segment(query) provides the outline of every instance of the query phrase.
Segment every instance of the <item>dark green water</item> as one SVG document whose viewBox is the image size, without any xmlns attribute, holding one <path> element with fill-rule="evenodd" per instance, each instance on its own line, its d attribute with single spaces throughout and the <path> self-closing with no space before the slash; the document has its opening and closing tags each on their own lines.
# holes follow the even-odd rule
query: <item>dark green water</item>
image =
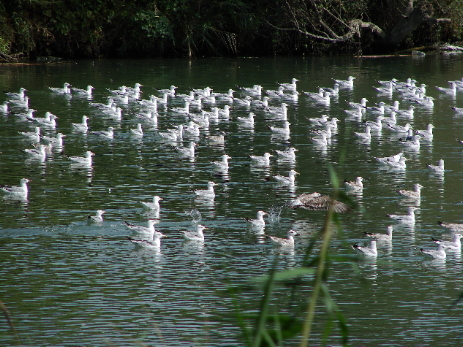
<svg viewBox="0 0 463 347">
<path fill-rule="evenodd" d="M 418 249 L 434 247 L 429 237 L 448 237 L 449 233 L 437 225 L 437 221 L 461 222 L 462 180 L 462 147 L 455 140 L 462 137 L 463 117 L 455 116 L 449 106 L 463 107 L 463 91 L 455 97 L 441 96 L 434 86 L 447 86 L 446 80 L 461 79 L 463 58 L 447 57 L 355 59 L 351 57 L 175 60 L 125 60 L 79 61 L 55 65 L 0 66 L 0 88 L 13 93 L 24 86 L 38 118 L 50 111 L 59 117 L 56 131 L 67 135 L 62 153 L 53 153 L 45 163 L 31 161 L 19 150 L 32 147 L 17 131 L 32 131 L 33 125 L 18 121 L 15 111 L 0 117 L 0 184 L 17 185 L 21 177 L 32 179 L 28 201 L 0 200 L 0 299 L 7 306 L 20 340 L 16 345 L 243 345 L 233 312 L 235 305 L 225 288 L 267 273 L 277 253 L 261 236 L 247 230 L 243 217 L 255 217 L 257 210 L 274 211 L 265 233 L 283 237 L 290 227 L 301 233 L 294 251 L 281 254 L 279 268 L 298 267 L 310 238 L 323 225 L 324 212 L 281 210 L 277 208 L 299 193 L 317 191 L 328 195 L 332 190 L 328 170 L 332 165 L 341 180 L 365 177 L 363 196 L 358 197 L 359 209 L 342 217 L 343 233 L 334 238 L 331 250 L 336 255 L 352 255 L 349 244 L 367 242 L 361 232 L 383 232 L 392 221 L 385 214 L 406 212 L 406 206 L 394 190 L 411 188 L 415 182 L 425 186 L 414 227 L 396 227 L 390 248 L 380 247 L 377 260 L 358 262 L 359 272 L 348 262 L 333 262 L 329 283 L 333 295 L 349 322 L 351 345 L 461 345 L 461 308 L 450 306 L 463 289 L 461 278 L 462 263 L 460 254 L 450 254 L 444 263 L 425 260 Z M 148 127 L 142 140 L 128 134 L 136 125 L 137 104 L 124 105 L 121 122 L 96 113 L 90 102 L 105 102 L 110 89 L 142 83 L 143 100 L 174 83 L 180 93 L 208 86 L 219 92 L 260 84 L 265 89 L 277 89 L 277 83 L 299 78 L 298 91 L 317 92 L 318 86 L 333 87 L 332 78 L 344 79 L 351 75 L 356 77 L 354 89 L 344 89 L 329 107 L 314 104 L 304 95 L 289 103 L 290 139 L 272 136 L 268 126 L 282 124 L 257 111 L 254 130 L 241 127 L 235 117 L 247 115 L 245 109 L 233 108 L 229 121 L 212 122 L 206 134 L 227 133 L 225 147 L 211 146 L 204 137 L 199 138 L 194 160 L 182 159 L 170 145 L 156 141 L 156 130 Z M 396 78 L 403 82 L 408 76 L 428 85 L 426 94 L 435 97 L 434 108 L 416 107 L 414 119 L 398 118 L 401 125 L 410 122 L 415 129 L 424 129 L 429 122 L 435 125 L 433 142 L 423 142 L 418 152 L 407 152 L 407 171 L 384 171 L 373 158 L 399 153 L 403 146 L 387 129 L 375 136 L 369 146 L 356 141 L 352 132 L 362 130 L 358 123 L 345 120 L 346 101 L 357 101 L 366 96 L 372 106 L 375 102 L 400 100 L 403 109 L 411 103 L 395 94 L 390 97 L 376 95 L 377 80 Z M 131 234 L 122 221 L 143 224 L 148 219 L 139 202 L 151 200 L 154 194 L 163 197 L 158 229 L 167 235 L 159 251 L 137 249 L 125 238 Z M 341 119 L 338 132 L 327 149 L 314 147 L 307 118 L 324 114 Z M 288 148 L 288 144 L 298 148 L 295 164 L 272 160 L 267 170 L 253 168 L 247 155 Z M 180 231 L 189 228 L 191 219 L 184 210 L 198 208 L 208 229 L 205 244 L 184 243 Z M 47 87 L 61 87 L 65 81 L 83 89 L 88 83 L 95 87 L 93 99 L 56 96 Z M 83 115 L 88 115 L 90 131 L 116 128 L 113 141 L 73 132 L 71 123 L 80 122 Z M 93 169 L 73 169 L 67 156 L 83 155 L 88 150 L 95 152 Z M 193 189 L 204 189 L 210 180 L 217 182 L 215 202 L 204 204 L 194 198 Z M 294 188 L 278 187 L 268 175 L 285 174 L 292 168 L 299 172 Z M 231 156 L 228 180 L 215 176 L 211 165 L 225 153 Z M 160 111 L 158 131 L 186 122 L 184 117 Z M 257 290 L 242 295 L 243 310 L 254 311 L 261 294 Z M 425 165 L 444 158 L 447 172 L 442 176 L 431 174 Z M 87 226 L 86 217 L 101 208 L 106 211 L 104 224 Z M 0 340 L 3 345 L 14 345 L 16 340 L 4 321 L 0 329 Z M 323 321 L 315 322 L 313 345 L 320 345 Z M 285 306 L 285 289 L 278 289 L 273 304 Z M 339 344 L 336 335 L 329 344 Z M 298 304 L 307 302 L 303 294 Z"/>
</svg>

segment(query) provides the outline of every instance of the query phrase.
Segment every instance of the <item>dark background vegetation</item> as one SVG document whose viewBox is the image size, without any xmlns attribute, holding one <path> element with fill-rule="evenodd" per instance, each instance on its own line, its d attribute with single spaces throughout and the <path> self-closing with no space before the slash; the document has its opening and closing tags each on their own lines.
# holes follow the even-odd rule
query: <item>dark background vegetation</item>
<svg viewBox="0 0 463 347">
<path fill-rule="evenodd" d="M 358 54 L 385 53 L 418 46 L 430 46 L 442 42 L 457 42 L 463 39 L 463 0 L 435 0 L 423 1 L 395 0 L 156 0 L 5 0 L 0 3 L 0 55 L 5 58 L 19 57 L 56 56 L 67 58 L 122 57 L 186 57 L 217 56 L 331 54 L 353 53 Z M 385 40 L 367 28 L 352 30 L 351 21 L 356 20 L 373 23 L 388 34 L 405 14 L 409 5 L 416 6 L 426 6 L 432 16 L 451 20 L 434 24 L 422 23 L 399 43 L 387 44 Z"/>
</svg>

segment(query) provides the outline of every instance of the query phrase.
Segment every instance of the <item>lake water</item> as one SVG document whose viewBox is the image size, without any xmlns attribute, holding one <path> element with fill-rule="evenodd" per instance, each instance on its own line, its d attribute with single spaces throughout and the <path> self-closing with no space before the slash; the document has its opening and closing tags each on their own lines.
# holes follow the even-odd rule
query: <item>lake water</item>
<svg viewBox="0 0 463 347">
<path fill-rule="evenodd" d="M 53 152 L 45 162 L 30 160 L 20 150 L 33 147 L 18 131 L 33 131 L 34 124 L 17 120 L 18 107 L 0 118 L 0 184 L 17 185 L 23 176 L 31 180 L 28 200 L 0 199 L 0 299 L 7 308 L 17 333 L 16 338 L 3 318 L 0 327 L 1 345 L 100 345 L 239 346 L 244 344 L 235 312 L 256 313 L 262 294 L 259 288 L 246 289 L 237 299 L 226 288 L 248 283 L 254 277 L 269 273 L 277 256 L 279 270 L 301 266 L 305 248 L 324 222 L 325 212 L 281 208 L 286 202 L 300 193 L 317 191 L 329 195 L 333 190 L 328 171 L 333 166 L 340 180 L 353 180 L 358 176 L 365 177 L 363 195 L 354 197 L 359 208 L 341 217 L 342 231 L 335 235 L 330 248 L 332 255 L 349 256 L 355 254 L 349 245 L 368 243 L 362 232 L 385 232 L 387 225 L 395 225 L 391 246 L 380 245 L 377 260 L 333 260 L 328 282 L 332 295 L 348 321 L 350 345 L 389 346 L 418 345 L 462 345 L 462 305 L 452 306 L 463 290 L 461 253 L 450 253 L 445 261 L 426 260 L 418 249 L 435 247 L 430 237 L 449 239 L 450 232 L 437 225 L 437 221 L 462 222 L 462 145 L 455 140 L 463 137 L 463 116 L 456 116 L 450 106 L 463 107 L 463 91 L 454 97 L 441 94 L 434 86 L 447 87 L 447 81 L 462 78 L 463 56 L 446 56 L 370 58 L 334 57 L 168 60 L 101 60 L 75 61 L 58 64 L 0 66 L 0 89 L 12 93 L 24 87 L 38 118 L 48 111 L 58 116 L 56 131 L 44 129 L 45 134 L 65 133 L 63 152 Z M 256 109 L 255 128 L 244 127 L 236 120 L 249 112 L 235 104 L 229 119 L 211 123 L 208 129 L 202 129 L 194 159 L 181 158 L 172 144 L 157 140 L 156 133 L 187 122 L 184 116 L 160 108 L 157 129 L 144 123 L 144 138 L 131 137 L 129 129 L 137 127 L 140 106 L 134 102 L 122 106 L 122 120 L 104 116 L 89 103 L 105 103 L 111 89 L 142 83 L 142 100 L 173 84 L 179 93 L 187 93 L 193 88 L 212 87 L 216 93 L 260 84 L 266 90 L 276 90 L 278 83 L 298 78 L 298 91 L 316 92 L 321 87 L 333 87 L 332 78 L 344 79 L 355 75 L 354 89 L 342 89 L 329 106 L 314 103 L 305 94 L 287 102 L 290 137 L 274 136 L 268 126 L 281 126 L 281 122 Z M 397 135 L 386 129 L 374 135 L 370 144 L 360 143 L 352 133 L 364 130 L 359 122 L 346 120 L 347 102 L 367 98 L 370 104 L 399 100 L 401 110 L 412 103 L 398 94 L 380 95 L 373 88 L 379 80 L 397 79 L 404 82 L 409 77 L 427 85 L 427 95 L 435 97 L 433 108 L 416 106 L 414 119 L 398 116 L 398 124 L 410 123 L 415 129 L 425 129 L 430 122 L 435 125 L 433 141 L 422 141 L 420 151 L 405 151 L 407 170 L 385 170 L 373 158 L 393 155 L 404 149 Z M 159 250 L 137 248 L 126 238 L 133 235 L 123 222 L 145 225 L 148 218 L 140 202 L 151 200 L 154 194 L 163 197 L 157 229 L 167 235 Z M 244 217 L 254 218 L 258 210 L 272 212 L 264 233 L 283 237 L 291 227 L 299 232 L 294 251 L 278 252 L 260 234 L 249 230 Z M 312 129 L 307 119 L 325 114 L 340 119 L 338 133 L 327 148 L 316 147 L 310 139 Z M 416 182 L 424 186 L 414 226 L 400 226 L 385 215 L 406 213 L 408 202 L 400 198 L 395 189 L 411 189 Z M 248 155 L 297 147 L 296 162 L 279 161 L 272 157 L 270 168 L 252 166 Z M 311 288 L 301 289 L 299 299 L 289 298 L 290 288 L 278 288 L 272 305 L 287 313 L 305 305 Z M 206 229 L 204 243 L 184 242 L 180 230 L 192 229 L 191 219 L 184 210 L 198 209 Z M 90 84 L 95 87 L 93 98 L 58 96 L 47 87 L 61 87 L 65 81 L 80 89 Z M 83 115 L 88 115 L 90 132 L 115 127 L 114 140 L 104 139 L 90 133 L 86 135 L 73 131 L 71 123 L 80 122 Z M 205 188 L 209 180 L 218 183 L 214 202 L 196 200 L 193 190 Z M 88 149 L 95 153 L 92 169 L 74 167 L 67 156 L 82 156 Z M 324 309 L 321 304 L 310 345 L 320 345 L 324 326 Z M 228 175 L 216 175 L 211 164 L 225 153 L 231 156 Z M 293 167 L 298 173 L 294 187 L 278 186 L 271 175 L 286 175 Z M 88 225 L 86 217 L 101 208 L 106 211 L 103 224 Z M 221 130 L 227 134 L 224 147 L 211 145 L 205 135 L 217 135 Z M 444 158 L 446 170 L 443 175 L 432 174 L 425 164 L 434 164 Z M 340 345 L 336 329 L 328 343 Z M 271 99 L 272 106 L 278 106 L 282 100 Z M 375 116 L 367 112 L 366 120 L 374 120 Z M 297 345 L 297 338 L 284 345 Z"/>
</svg>

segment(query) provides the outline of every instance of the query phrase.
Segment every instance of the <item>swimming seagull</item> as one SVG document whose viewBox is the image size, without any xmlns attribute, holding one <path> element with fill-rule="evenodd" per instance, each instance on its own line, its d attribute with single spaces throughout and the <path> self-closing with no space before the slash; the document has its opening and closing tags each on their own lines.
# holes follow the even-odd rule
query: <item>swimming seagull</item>
<svg viewBox="0 0 463 347">
<path fill-rule="evenodd" d="M 141 202 L 142 206 L 146 209 L 159 211 L 160 209 L 160 205 L 159 201 L 164 200 L 159 196 L 154 196 L 152 202 Z"/>
<path fill-rule="evenodd" d="M 399 162 L 399 161 L 403 156 L 404 153 L 402 152 L 399 153 L 391 156 L 383 157 L 374 157 L 375 160 L 382 164 L 387 165 L 392 162 Z"/>
<path fill-rule="evenodd" d="M 338 213 L 342 213 L 347 212 L 351 209 L 348 205 L 342 202 L 336 200 L 326 195 L 322 195 L 317 192 L 312 193 L 304 193 L 300 195 L 295 199 L 292 200 L 287 203 L 287 206 L 291 208 L 302 208 L 310 210 L 328 210 L 330 206 L 333 206 L 334 211 Z"/>
<path fill-rule="evenodd" d="M 11 102 L 7 101 L 4 101 L 3 104 L 0 105 L 0 112 L 3 113 L 8 113 L 9 111 L 9 103 Z"/>
<path fill-rule="evenodd" d="M 200 224 L 198 224 L 195 231 L 188 231 L 180 230 L 181 234 L 182 232 L 185 239 L 185 240 L 190 241 L 200 241 L 200 242 L 204 241 L 204 237 L 203 230 L 208 229 L 208 228 Z"/>
<path fill-rule="evenodd" d="M 67 136 L 61 133 L 57 133 L 55 137 L 42 136 L 43 141 L 47 144 L 45 145 L 51 145 L 53 149 L 54 148 L 59 148 L 63 147 L 63 139 Z"/>
<path fill-rule="evenodd" d="M 329 118 L 327 115 L 322 115 L 322 116 L 315 118 L 310 118 L 306 117 L 307 120 L 314 125 L 320 126 L 327 122 Z"/>
<path fill-rule="evenodd" d="M 393 226 L 391 225 L 390 224 L 387 228 L 386 233 L 376 233 L 364 232 L 364 234 L 368 237 L 373 239 L 377 241 L 389 241 L 389 243 L 392 239 Z"/>
<path fill-rule="evenodd" d="M 86 133 L 88 130 L 88 118 L 85 114 L 83 117 L 82 115 L 82 122 L 80 123 L 72 123 L 73 130 L 80 132 L 82 132 Z"/>
<path fill-rule="evenodd" d="M 406 133 L 411 129 L 411 125 L 408 123 L 407 123 L 403 126 L 396 124 L 392 124 L 388 123 L 386 124 L 388 129 L 394 132 L 401 133 Z"/>
<path fill-rule="evenodd" d="M 435 86 L 437 90 L 438 90 L 443 93 L 449 95 L 456 95 L 456 93 L 457 91 L 455 82 L 450 82 L 452 81 L 448 82 L 450 86 L 449 88 L 442 87 L 438 86 Z"/>
<path fill-rule="evenodd" d="M 278 127 L 270 126 L 268 127 L 273 133 L 278 134 L 285 135 L 289 135 L 290 133 L 290 125 L 292 124 L 287 121 L 284 121 L 282 127 Z"/>
<path fill-rule="evenodd" d="M 444 160 L 442 159 L 440 159 L 438 163 L 438 165 L 435 165 L 427 164 L 427 167 L 432 171 L 439 173 L 443 173 L 445 171 L 444 168 Z"/>
<path fill-rule="evenodd" d="M 263 211 L 259 211 L 258 210 L 256 219 L 246 218 L 245 219 L 249 224 L 250 222 L 250 226 L 255 229 L 261 229 L 265 227 L 265 221 L 263 217 L 269 213 Z"/>
<path fill-rule="evenodd" d="M 91 223 L 102 223 L 103 221 L 103 214 L 107 211 L 101 210 L 97 210 L 95 215 L 89 215 L 88 218 L 88 222 Z"/>
<path fill-rule="evenodd" d="M 248 88 L 250 87 L 240 87 L 240 90 L 247 94 L 254 96 L 261 96 L 262 92 L 262 86 L 260 85 L 253 85 L 255 86 Z"/>
<path fill-rule="evenodd" d="M 56 93 L 61 94 L 71 94 L 71 91 L 70 86 L 72 85 L 66 82 L 65 82 L 63 86 L 63 88 L 59 88 L 49 87 L 50 90 Z"/>
<path fill-rule="evenodd" d="M 47 154 L 46 150 L 46 146 L 42 144 L 39 144 L 38 148 L 26 149 L 22 151 L 27 154 L 29 157 L 29 158 L 42 161 L 42 162 L 46 160 Z"/>
<path fill-rule="evenodd" d="M 319 137 L 312 137 L 311 140 L 316 146 L 325 147 L 329 145 L 330 143 L 327 137 L 326 133 L 321 133 Z"/>
<path fill-rule="evenodd" d="M 408 150 L 419 151 L 421 145 L 420 140 L 420 136 L 416 135 L 413 135 L 413 136 L 405 138 L 406 139 L 399 138 L 399 142 Z"/>
<path fill-rule="evenodd" d="M 276 175 L 272 177 L 281 185 L 294 185 L 296 175 L 299 174 L 299 173 L 294 170 L 290 170 L 289 172 L 289 176 Z"/>
<path fill-rule="evenodd" d="M 275 153 L 278 155 L 279 159 L 290 160 L 295 160 L 295 152 L 299 150 L 295 149 L 297 148 L 291 147 L 283 151 L 281 150 L 275 150 Z"/>
<path fill-rule="evenodd" d="M 30 140 L 28 141 L 36 142 L 36 143 L 40 142 L 41 128 L 39 127 L 35 127 L 35 131 L 31 132 L 18 132 L 22 135 L 28 138 Z"/>
<path fill-rule="evenodd" d="M 125 220 L 124 223 L 128 228 L 141 235 L 144 237 L 150 237 L 155 233 L 160 233 L 156 231 L 154 225 L 159 222 L 158 221 L 154 219 L 149 219 L 147 223 L 147 226 L 136 225 L 129 223 Z"/>
<path fill-rule="evenodd" d="M 404 189 L 397 190 L 397 193 L 407 198 L 416 199 L 420 199 L 421 195 L 421 189 L 424 188 L 422 185 L 417 183 L 417 184 L 414 185 L 414 190 L 402 190 Z"/>
<path fill-rule="evenodd" d="M 374 88 L 378 93 L 385 94 L 392 94 L 394 89 L 394 84 L 393 82 L 389 82 L 389 83 L 385 85 L 382 87 L 374 87 Z"/>
<path fill-rule="evenodd" d="M 453 232 L 463 232 L 463 223 L 451 223 L 438 221 L 437 223 L 441 226 L 448 229 Z"/>
<path fill-rule="evenodd" d="M 208 189 L 204 190 L 196 190 L 194 191 L 197 197 L 203 198 L 206 199 L 214 199 L 215 195 L 214 188 L 217 184 L 211 181 L 209 181 L 208 184 Z"/>
<path fill-rule="evenodd" d="M 395 170 L 405 170 L 406 168 L 406 162 L 407 158 L 403 157 L 402 157 L 397 161 L 389 161 L 386 163 L 389 168 Z"/>
<path fill-rule="evenodd" d="M 412 105 L 410 105 L 408 109 L 398 110 L 400 109 L 394 110 L 398 115 L 404 116 L 409 118 L 413 118 L 414 114 L 414 108 L 416 108 Z"/>
<path fill-rule="evenodd" d="M 351 191 L 362 191 L 363 189 L 363 178 L 359 176 L 360 177 L 357 177 L 355 181 L 344 181 L 346 189 L 346 190 Z"/>
<path fill-rule="evenodd" d="M 355 108 L 357 109 L 360 105 L 360 109 L 364 112 L 366 111 L 366 103 L 369 101 L 365 98 L 362 98 L 360 102 L 359 103 L 353 102 L 348 102 L 349 106 L 353 107 L 351 108 Z"/>
<path fill-rule="evenodd" d="M 356 244 L 352 245 L 352 248 L 360 255 L 368 257 L 376 257 L 377 255 L 377 251 L 376 240 L 371 240 L 369 246 L 360 246 Z"/>
<path fill-rule="evenodd" d="M 383 127 L 383 125 L 382 121 L 384 118 L 384 116 L 380 115 L 376 118 L 376 121 L 364 121 L 364 123 L 365 125 L 370 127 L 371 130 L 377 131 L 381 131 Z"/>
<path fill-rule="evenodd" d="M 93 86 L 89 85 L 88 85 L 86 89 L 74 88 L 71 89 L 73 93 L 74 92 L 78 95 L 90 97 L 92 96 L 93 89 L 95 89 Z"/>
<path fill-rule="evenodd" d="M 94 156 L 96 154 L 90 151 L 86 151 L 85 155 L 84 157 L 78 156 L 73 156 L 67 157 L 71 160 L 76 164 L 88 166 L 91 166 L 92 164 L 92 156 Z"/>
<path fill-rule="evenodd" d="M 287 233 L 287 238 L 280 238 L 273 236 L 268 236 L 273 245 L 283 247 L 294 247 L 294 240 L 293 236 L 299 236 L 300 234 L 296 232 L 297 231 L 290 229 Z"/>
<path fill-rule="evenodd" d="M 368 112 L 376 114 L 384 115 L 385 111 L 385 103 L 381 101 L 377 105 L 379 106 L 375 107 L 367 107 L 366 110 Z"/>
<path fill-rule="evenodd" d="M 437 249 L 425 249 L 421 248 L 420 251 L 424 254 L 435 259 L 445 259 L 446 257 L 445 246 L 441 245 L 438 245 Z"/>
<path fill-rule="evenodd" d="M 237 117 L 237 119 L 239 123 L 240 126 L 247 127 L 254 127 L 254 119 L 255 115 L 253 112 L 249 112 L 248 117 Z"/>
<path fill-rule="evenodd" d="M 296 82 L 300 81 L 299 80 L 293 77 L 291 83 L 280 83 L 279 85 L 283 87 L 286 90 L 292 91 L 292 92 L 296 91 L 297 87 L 296 86 Z"/>
<path fill-rule="evenodd" d="M 270 157 L 274 156 L 273 155 L 267 152 L 263 156 L 249 155 L 249 156 L 255 164 L 269 166 L 270 164 Z"/>
<path fill-rule="evenodd" d="M 353 88 L 353 82 L 356 77 L 350 76 L 349 76 L 347 80 L 338 80 L 333 78 L 334 82 L 338 84 L 340 88 Z"/>
<path fill-rule="evenodd" d="M 28 120 L 38 123 L 40 125 L 50 128 L 55 128 L 56 126 L 56 119 L 58 119 L 59 118 L 55 115 L 49 112 L 46 112 L 44 117 L 43 118 L 39 118 L 31 117 L 33 118 L 28 118 Z"/>
<path fill-rule="evenodd" d="M 188 146 L 184 147 L 175 147 L 173 148 L 177 151 L 180 156 L 193 159 L 195 155 L 195 148 L 197 145 L 195 142 L 191 141 Z"/>
<path fill-rule="evenodd" d="M 128 237 L 127 238 L 133 243 L 137 246 L 144 248 L 159 249 L 160 249 L 161 242 L 161 238 L 165 237 L 167 236 L 159 232 L 156 232 L 152 234 L 152 235 L 149 240 L 143 239 L 135 239 Z"/>
<path fill-rule="evenodd" d="M 13 197 L 19 197 L 25 199 L 27 199 L 28 195 L 28 188 L 27 183 L 32 181 L 26 178 L 22 178 L 20 181 L 20 186 L 16 186 L 0 185 L 0 187 L 3 192 L 8 194 L 8 196 Z"/>
<path fill-rule="evenodd" d="M 215 161 L 213 162 L 214 170 L 219 171 L 228 171 L 229 166 L 228 163 L 228 159 L 231 159 L 230 155 L 224 154 L 221 161 Z"/>
<path fill-rule="evenodd" d="M 457 115 L 463 115 L 463 108 L 453 107 L 450 108 L 454 111 L 454 113 Z"/>
<path fill-rule="evenodd" d="M 110 127 L 108 127 L 107 131 L 103 130 L 99 131 L 94 131 L 90 133 L 107 139 L 113 139 L 114 137 L 114 129 L 111 125 Z"/>
<path fill-rule="evenodd" d="M 133 129 L 130 129 L 130 135 L 136 137 L 143 137 L 143 132 L 142 125 L 143 124 L 139 123 L 137 124 L 137 128 Z"/>
<path fill-rule="evenodd" d="M 415 134 L 416 134 L 427 140 L 432 140 L 433 138 L 433 131 L 434 125 L 429 123 L 426 130 L 415 130 Z"/>
<path fill-rule="evenodd" d="M 458 233 L 457 233 L 453 235 L 453 240 L 451 241 L 444 241 L 431 237 L 432 241 L 437 244 L 443 246 L 447 249 L 455 251 L 461 251 L 461 240 L 460 240 L 463 236 L 462 234 Z"/>
<path fill-rule="evenodd" d="M 364 133 L 360 132 L 354 132 L 354 134 L 358 139 L 358 140 L 366 142 L 370 142 L 371 140 L 371 130 L 370 126 L 367 125 L 365 128 L 365 132 Z"/>
<path fill-rule="evenodd" d="M 25 97 L 25 93 L 27 90 L 25 88 L 21 87 L 18 93 L 9 92 L 5 92 L 5 95 L 10 99 L 18 99 L 23 100 Z"/>
<path fill-rule="evenodd" d="M 409 206 L 408 209 L 408 214 L 404 215 L 388 214 L 386 215 L 390 218 L 394 219 L 400 223 L 407 224 L 414 224 L 415 222 L 415 215 L 414 211 L 418 209 L 418 208 L 413 206 Z"/>
</svg>

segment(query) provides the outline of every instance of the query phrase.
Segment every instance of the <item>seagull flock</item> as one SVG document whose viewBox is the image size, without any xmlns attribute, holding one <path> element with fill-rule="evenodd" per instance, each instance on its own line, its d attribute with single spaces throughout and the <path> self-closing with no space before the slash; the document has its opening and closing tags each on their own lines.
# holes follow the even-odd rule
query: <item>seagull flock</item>
<svg viewBox="0 0 463 347">
<path fill-rule="evenodd" d="M 90 136 L 109 141 L 120 136 L 117 125 L 93 131 L 92 120 L 96 117 L 108 118 L 116 124 L 122 120 L 130 118 L 136 123 L 125 135 L 140 140 L 149 137 L 160 144 L 160 148 L 176 152 L 180 160 L 194 161 L 199 154 L 196 146 L 205 141 L 207 145 L 222 148 L 224 155 L 210 160 L 211 174 L 225 183 L 230 180 L 229 169 L 235 159 L 226 153 L 227 137 L 234 136 L 218 130 L 212 135 L 208 129 L 221 122 L 233 122 L 243 131 L 253 131 L 257 122 L 267 122 L 266 132 L 287 147 L 248 155 L 250 167 L 269 169 L 273 161 L 288 163 L 291 169 L 283 174 L 273 175 L 268 172 L 266 180 L 294 194 L 298 173 L 295 169 L 298 149 L 291 144 L 291 105 L 302 99 L 312 107 L 329 107 L 333 100 L 338 101 L 345 91 L 353 90 L 356 77 L 350 76 L 345 80 L 333 79 L 334 88 L 319 88 L 318 92 L 298 91 L 296 77 L 290 83 L 282 83 L 274 90 L 266 90 L 260 85 L 231 89 L 223 93 L 214 92 L 212 88 L 192 89 L 186 94 L 177 93 L 177 87 L 173 85 L 166 89 L 156 89 L 156 93 L 143 100 L 142 84 L 137 83 L 132 87 L 122 86 L 114 90 L 107 89 L 107 103 L 93 103 L 94 87 L 90 85 L 83 89 L 75 88 L 66 81 L 61 88 L 49 87 L 49 93 L 65 98 L 86 98 L 93 115 L 82 115 L 81 122 L 67 124 L 69 131 L 80 136 Z M 380 81 L 374 88 L 380 97 L 403 99 L 408 107 L 401 109 L 399 99 L 389 105 L 383 101 L 371 106 L 365 97 L 358 102 L 346 101 L 344 118 L 324 115 L 307 119 L 309 123 L 307 142 L 322 152 L 330 148 L 333 139 L 338 133 L 338 123 L 356 124 L 359 131 L 352 131 L 351 138 L 361 146 L 368 145 L 383 131 L 390 133 L 400 151 L 387 157 L 371 157 L 375 163 L 388 171 L 406 171 L 407 154 L 419 152 L 421 142 L 432 142 L 434 125 L 430 124 L 424 129 L 414 129 L 411 125 L 419 107 L 433 110 L 434 98 L 426 95 L 426 86 L 410 78 L 403 82 L 396 80 Z M 29 147 L 22 150 L 25 160 L 41 163 L 52 162 L 58 158 L 68 162 L 71 168 L 92 170 L 93 162 L 99 158 L 90 150 L 82 151 L 81 156 L 66 156 L 65 151 L 67 134 L 56 132 L 59 117 L 47 111 L 43 117 L 37 117 L 24 87 L 17 92 L 5 92 L 6 99 L 0 109 L 0 115 L 13 118 L 18 126 L 29 131 L 17 131 Z M 127 228 L 135 233 L 137 237 L 128 237 L 129 241 L 140 247 L 160 249 L 162 239 L 169 236 L 156 230 L 155 226 L 162 218 L 161 197 L 156 195 L 152 201 L 139 201 L 140 208 L 150 212 L 146 226 L 123 222 Z M 348 213 L 352 207 L 317 191 L 293 196 L 291 200 L 285 202 L 284 207 L 293 209 L 324 210 L 331 208 L 338 213 Z M 461 251 L 460 239 L 463 233 L 463 224 L 439 222 L 442 227 L 449 229 L 452 233 L 448 240 L 430 239 L 438 246 L 434 249 L 419 249 L 425 255 L 437 259 L 445 259 L 447 251 Z M 387 214 L 387 218 L 404 225 L 414 225 L 415 211 L 419 208 L 422 190 L 427 184 L 414 183 L 413 190 L 397 189 L 397 195 L 410 202 L 407 214 Z M 394 226 L 390 224 L 385 233 L 364 233 L 372 241 L 366 246 L 355 244 L 351 247 L 362 256 L 378 257 L 377 244 L 392 242 Z M 194 209 L 189 214 L 193 219 L 193 230 L 179 230 L 187 242 L 206 242 L 208 228 L 200 223 L 202 214 Z M 21 178 L 18 186 L 1 185 L 5 199 L 28 201 L 31 179 Z M 215 178 L 208 182 L 194 182 L 205 189 L 191 190 L 192 198 L 211 202 L 217 198 Z M 368 178 L 358 176 L 344 182 L 347 194 L 362 195 L 364 188 L 368 189 Z M 267 212 L 260 210 L 255 212 L 256 218 L 242 218 L 254 232 L 265 234 Z M 285 238 L 267 235 L 270 242 L 278 247 L 293 248 L 298 231 L 289 229 Z M 449 81 L 450 88 L 436 87 L 439 93 L 452 96 L 463 91 L 463 81 Z M 426 169 L 437 175 L 445 175 L 444 158 L 437 162 L 427 164 Z M 101 209 L 88 217 L 88 224 L 103 224 L 105 210 Z M 177 124 L 161 130 L 159 119 L 168 119 Z M 463 115 L 463 109 L 452 107 L 453 113 Z"/>
</svg>

